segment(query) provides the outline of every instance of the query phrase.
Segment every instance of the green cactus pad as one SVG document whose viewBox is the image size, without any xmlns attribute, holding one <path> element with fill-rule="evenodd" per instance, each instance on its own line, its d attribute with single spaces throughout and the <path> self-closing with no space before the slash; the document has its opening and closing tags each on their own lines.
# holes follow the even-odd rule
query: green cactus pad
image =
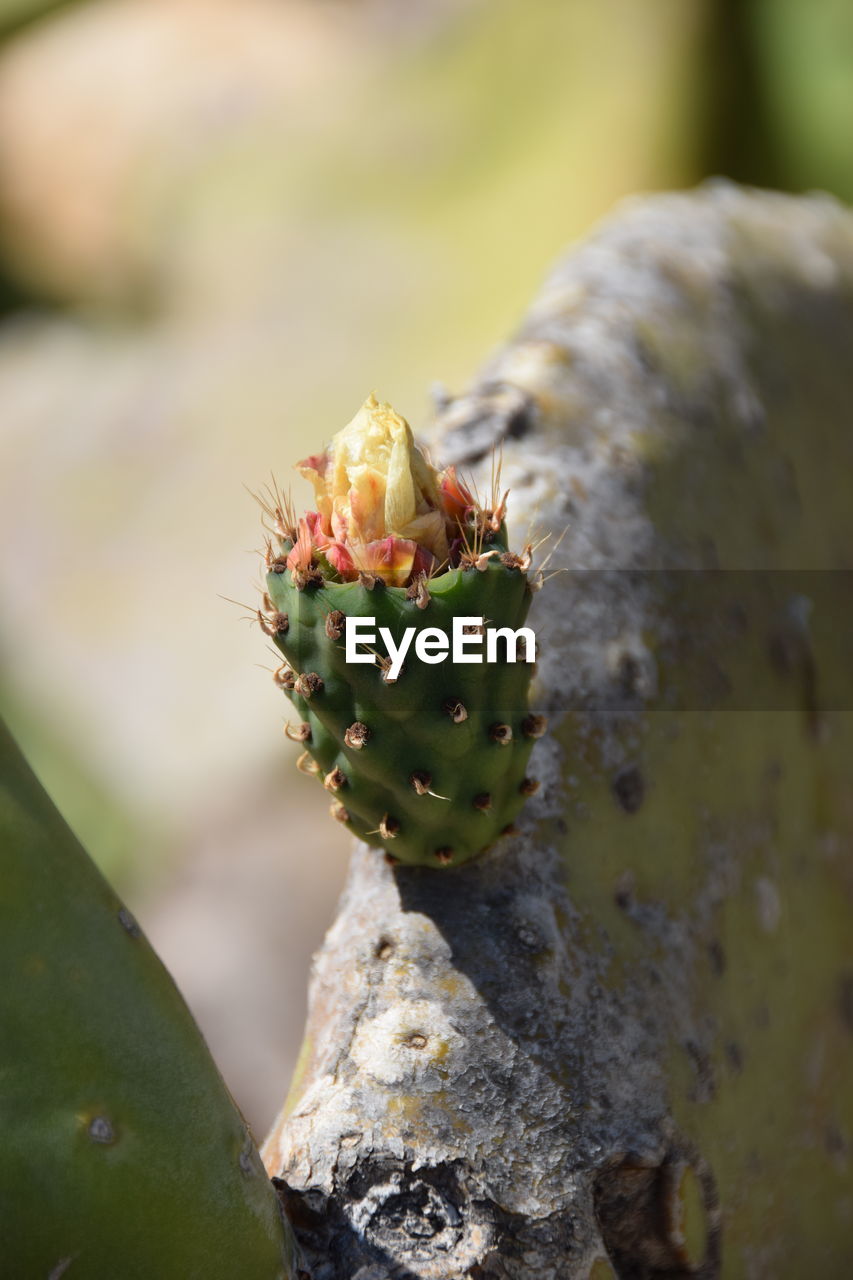
<svg viewBox="0 0 853 1280">
<path fill-rule="evenodd" d="M 0 1273 L 16 1280 L 40 1280 L 67 1275 L 74 1280 L 285 1280 L 293 1274 L 290 1241 L 274 1194 L 252 1140 L 177 989 L 139 929 L 62 820 L 0 723 L 0 1043 Z"/>
<path fill-rule="evenodd" d="M 308 582 L 297 585 L 283 561 L 274 562 L 267 582 L 273 612 L 265 623 L 287 663 L 276 676 L 296 708 L 301 722 L 289 734 L 306 744 L 302 767 L 317 774 L 330 792 L 333 814 L 366 843 L 383 848 L 399 862 L 435 867 L 461 864 L 480 854 L 511 829 L 512 821 L 537 784 L 525 776 L 531 747 L 542 730 L 541 718 L 530 714 L 527 700 L 533 664 L 507 661 L 503 640 L 498 641 L 499 662 L 426 664 L 414 654 L 414 638 L 397 679 L 389 683 L 383 666 L 346 663 L 344 629 L 346 617 L 372 617 L 400 643 L 405 628 L 438 628 L 450 637 L 455 616 L 483 617 L 487 629 L 523 626 L 532 592 L 526 573 L 513 556 L 496 547 L 481 567 L 454 568 L 410 588 L 387 586 L 378 578 L 338 583 L 324 576 L 325 565 Z M 376 647 L 379 660 L 388 657 L 380 639 Z"/>
</svg>

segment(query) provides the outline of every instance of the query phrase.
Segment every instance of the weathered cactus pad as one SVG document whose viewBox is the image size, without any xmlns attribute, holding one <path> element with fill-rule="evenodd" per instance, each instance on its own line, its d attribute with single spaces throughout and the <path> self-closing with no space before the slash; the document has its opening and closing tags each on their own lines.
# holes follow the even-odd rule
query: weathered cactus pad
<svg viewBox="0 0 853 1280">
<path fill-rule="evenodd" d="M 0 1027 L 0 1272 L 11 1280 L 39 1280 L 66 1275 L 94 1280 L 284 1280 L 291 1276 L 290 1242 L 277 1202 L 253 1142 L 178 991 L 134 920 L 96 869 L 52 805 L 0 721 L 0 969 L 3 975 Z"/>
</svg>

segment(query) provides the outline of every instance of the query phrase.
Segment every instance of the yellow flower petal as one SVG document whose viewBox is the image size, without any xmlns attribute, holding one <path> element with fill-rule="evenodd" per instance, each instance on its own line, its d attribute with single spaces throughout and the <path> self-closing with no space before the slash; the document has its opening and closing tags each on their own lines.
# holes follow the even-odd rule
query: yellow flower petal
<svg viewBox="0 0 853 1280">
<path fill-rule="evenodd" d="M 371 394 L 348 425 L 333 438 L 325 454 L 307 459 L 297 468 L 315 487 L 317 507 L 326 533 L 345 531 L 345 543 L 354 549 L 389 537 L 406 539 L 429 552 L 440 563 L 448 557 L 447 519 L 435 471 L 416 445 L 409 425 L 390 405 L 381 403 Z M 403 564 L 390 566 L 394 580 L 402 581 L 405 576 Z"/>
</svg>

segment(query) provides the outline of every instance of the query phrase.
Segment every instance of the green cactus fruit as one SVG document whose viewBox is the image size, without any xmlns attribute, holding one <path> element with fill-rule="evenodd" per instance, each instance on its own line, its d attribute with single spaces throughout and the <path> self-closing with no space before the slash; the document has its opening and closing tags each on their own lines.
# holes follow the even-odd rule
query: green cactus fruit
<svg viewBox="0 0 853 1280">
<path fill-rule="evenodd" d="M 66 1275 L 84 1280 L 244 1280 L 284 1280 L 293 1275 L 290 1238 L 256 1148 L 176 987 L 133 920 L 77 842 L 0 724 L 0 1044 L 0 1273 L 16 1280 L 39 1280 Z"/>
<path fill-rule="evenodd" d="M 507 547 L 503 500 L 496 487 L 488 507 L 481 506 L 452 471 L 436 474 L 416 448 L 405 420 L 371 398 L 323 456 L 301 465 L 317 487 L 319 510 L 296 523 L 288 506 L 276 497 L 266 506 L 280 547 L 267 551 L 267 594 L 261 624 L 286 659 L 275 678 L 296 707 L 300 722 L 286 731 L 305 747 L 299 767 L 320 777 L 332 798 L 331 813 L 359 837 L 401 863 L 438 867 L 463 864 L 512 831 L 512 821 L 538 784 L 526 774 L 530 752 L 545 723 L 528 706 L 535 637 L 524 625 L 535 584 L 528 575 L 530 555 L 514 555 Z M 364 620 L 357 643 L 352 624 Z"/>
</svg>

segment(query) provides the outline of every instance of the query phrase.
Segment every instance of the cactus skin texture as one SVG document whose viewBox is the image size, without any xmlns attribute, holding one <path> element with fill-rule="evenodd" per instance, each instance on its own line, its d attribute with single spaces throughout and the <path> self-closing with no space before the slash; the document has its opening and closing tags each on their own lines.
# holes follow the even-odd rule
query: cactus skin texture
<svg viewBox="0 0 853 1280">
<path fill-rule="evenodd" d="M 80 1280 L 288 1280 L 293 1274 L 290 1239 L 253 1142 L 175 985 L 134 922 L 68 829 L 0 723 L 0 1043 L 0 1274 L 19 1280 L 44 1280 L 66 1274 Z"/>
<path fill-rule="evenodd" d="M 504 637 L 496 638 L 497 662 L 485 662 L 487 632 L 498 627 L 517 630 L 524 624 L 532 596 L 528 552 L 519 557 L 508 551 L 502 503 L 496 491 L 485 511 L 454 475 L 422 477 L 426 500 L 408 515 L 421 526 L 439 510 L 449 553 L 443 565 L 425 542 L 402 542 L 386 520 L 379 539 L 355 553 L 344 535 L 336 546 L 317 547 L 305 519 L 296 525 L 281 503 L 268 507 L 280 551 L 267 553 L 267 612 L 260 622 L 286 659 L 275 678 L 295 706 L 300 722 L 287 733 L 306 746 L 299 767 L 318 776 L 330 793 L 332 815 L 368 844 L 385 849 L 392 861 L 434 867 L 460 866 L 512 831 L 512 821 L 537 785 L 526 773 L 531 748 L 545 725 L 527 706 L 533 664 L 523 660 L 523 647 L 513 662 Z M 484 634 L 468 651 L 484 661 L 424 663 L 416 654 L 413 637 L 398 675 L 393 679 L 378 628 L 387 627 L 399 649 L 405 628 L 436 628 L 450 639 L 455 618 L 484 618 Z M 362 409 L 362 427 L 368 435 L 379 416 L 408 450 L 413 474 L 426 465 L 403 419 L 371 398 Z M 350 618 L 374 618 L 377 643 L 373 664 L 346 662 L 345 627 Z M 370 481 L 388 510 L 393 479 L 385 474 Z M 323 463 L 313 458 L 309 471 L 333 472 L 340 435 Z M 349 437 L 350 456 L 357 458 L 343 487 L 362 478 L 360 455 Z M 306 517 L 312 529 L 319 516 Z"/>
<path fill-rule="evenodd" d="M 495 841 L 516 816 L 530 790 L 525 771 L 538 724 L 527 712 L 530 665 L 522 662 L 473 665 L 444 662 L 435 666 L 424 664 L 410 650 L 398 679 L 389 684 L 378 666 L 346 664 L 343 638 L 329 638 L 325 622 L 331 615 L 372 616 L 391 631 L 397 644 L 405 627 L 437 627 L 450 634 L 454 616 L 481 616 L 515 629 L 523 624 L 531 592 L 524 574 L 492 560 L 483 571 L 454 569 L 431 581 L 429 606 L 422 610 L 398 587 L 384 587 L 379 581 L 370 589 L 358 582 L 294 587 L 289 573 L 270 575 L 269 592 L 277 610 L 289 616 L 288 632 L 274 639 L 293 672 L 318 674 L 323 685 L 312 692 L 307 682 L 286 691 L 309 733 L 302 768 L 316 769 L 332 794 L 334 813 L 363 841 L 383 848 L 402 863 L 440 866 L 467 862 Z M 347 732 L 358 723 L 369 731 L 362 746 L 359 734 Z"/>
</svg>

